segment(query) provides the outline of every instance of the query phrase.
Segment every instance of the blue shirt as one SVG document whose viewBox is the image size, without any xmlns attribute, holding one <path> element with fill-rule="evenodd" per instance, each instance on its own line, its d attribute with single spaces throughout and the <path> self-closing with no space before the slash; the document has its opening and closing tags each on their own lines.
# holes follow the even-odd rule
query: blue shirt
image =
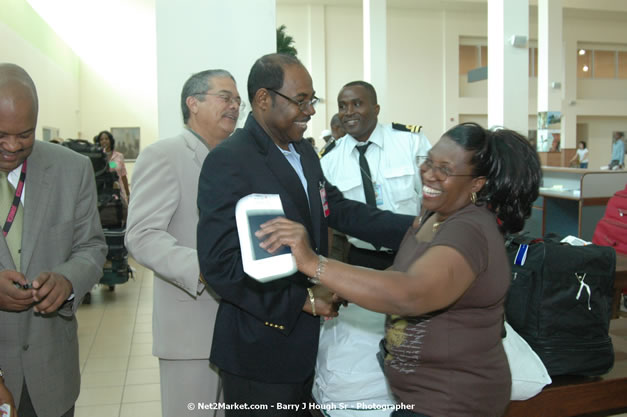
<svg viewBox="0 0 627 417">
<path fill-rule="evenodd" d="M 307 181 L 304 175 L 304 173 L 300 159 L 300 155 L 295 149 L 292 143 L 288 143 L 289 152 L 277 146 L 278 148 L 283 154 L 296 172 L 302 184 L 309 203 L 309 198 L 307 188 Z"/>
</svg>

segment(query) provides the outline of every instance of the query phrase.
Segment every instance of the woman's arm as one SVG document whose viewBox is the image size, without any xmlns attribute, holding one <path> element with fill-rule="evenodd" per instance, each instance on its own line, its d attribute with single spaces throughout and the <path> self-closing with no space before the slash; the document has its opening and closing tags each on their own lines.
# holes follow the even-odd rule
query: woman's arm
<svg viewBox="0 0 627 417">
<path fill-rule="evenodd" d="M 319 278 L 321 283 L 342 298 L 355 303 L 367 309 L 383 313 L 407 316 L 415 316 L 442 309 L 452 304 L 467 290 L 475 279 L 475 275 L 467 261 L 457 250 L 447 246 L 434 246 L 412 264 L 406 273 L 391 271 L 380 271 L 349 265 L 333 260 L 320 259 L 309 247 L 306 231 L 302 225 L 279 217 L 264 224 L 258 236 L 268 236 L 261 246 L 272 252 L 282 245 L 290 246 L 300 271 L 309 276 Z"/>
<path fill-rule="evenodd" d="M 475 279 L 475 275 L 463 256 L 455 249 L 445 246 L 437 246 L 430 249 L 411 265 L 407 273 L 388 271 L 380 271 L 348 265 L 334 260 L 328 260 L 320 277 L 321 284 L 329 288 L 339 296 L 367 309 L 383 313 L 405 316 L 416 316 L 448 307 L 464 294 Z"/>
</svg>

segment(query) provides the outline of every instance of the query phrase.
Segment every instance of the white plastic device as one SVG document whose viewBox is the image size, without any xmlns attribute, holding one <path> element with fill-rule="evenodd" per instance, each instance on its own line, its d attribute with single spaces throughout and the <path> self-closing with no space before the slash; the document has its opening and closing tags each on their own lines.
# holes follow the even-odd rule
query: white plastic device
<svg viewBox="0 0 627 417">
<path fill-rule="evenodd" d="M 251 194 L 240 199 L 236 205 L 235 214 L 244 272 L 253 278 L 261 282 L 267 282 L 291 275 L 297 271 L 296 263 L 289 247 L 282 247 L 272 255 L 259 246 L 261 241 L 254 235 L 263 223 L 277 217 L 284 216 L 284 212 L 279 194 Z"/>
</svg>

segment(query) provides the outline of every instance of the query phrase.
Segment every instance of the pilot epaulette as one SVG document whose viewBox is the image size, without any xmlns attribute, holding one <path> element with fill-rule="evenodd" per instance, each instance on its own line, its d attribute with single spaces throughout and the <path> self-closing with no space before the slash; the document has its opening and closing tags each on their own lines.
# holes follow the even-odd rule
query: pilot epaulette
<svg viewBox="0 0 627 417">
<path fill-rule="evenodd" d="M 336 147 L 336 140 L 333 140 L 333 141 L 323 147 L 323 148 L 319 153 L 319 158 L 321 158 L 328 154 L 328 153 Z"/>
<path fill-rule="evenodd" d="M 398 123 L 392 123 L 392 128 L 396 130 L 409 132 L 414 133 L 419 133 L 422 127 L 421 125 L 409 125 Z"/>
</svg>

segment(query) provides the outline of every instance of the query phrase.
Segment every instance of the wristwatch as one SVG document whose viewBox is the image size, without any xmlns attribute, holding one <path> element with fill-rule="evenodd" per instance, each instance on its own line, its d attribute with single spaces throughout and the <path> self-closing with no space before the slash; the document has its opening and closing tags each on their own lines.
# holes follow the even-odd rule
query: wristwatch
<svg viewBox="0 0 627 417">
<path fill-rule="evenodd" d="M 1 368 L 0 369 L 0 378 L 4 379 L 4 374 Z"/>
</svg>

